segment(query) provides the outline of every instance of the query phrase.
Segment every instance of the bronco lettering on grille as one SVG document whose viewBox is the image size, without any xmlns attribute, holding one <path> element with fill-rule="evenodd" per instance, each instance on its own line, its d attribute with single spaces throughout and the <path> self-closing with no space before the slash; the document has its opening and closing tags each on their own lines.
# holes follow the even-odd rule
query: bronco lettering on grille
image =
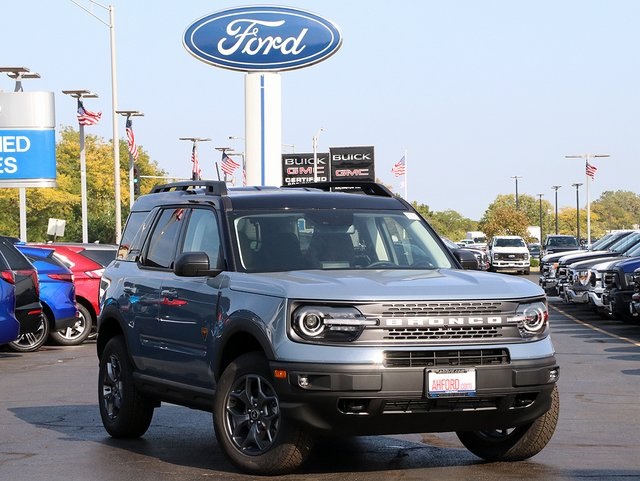
<svg viewBox="0 0 640 481">
<path fill-rule="evenodd" d="M 383 327 L 426 327 L 449 326 L 467 326 L 490 325 L 502 325 L 507 324 L 508 319 L 501 316 L 488 316 L 486 317 L 479 316 L 475 317 L 425 317 L 403 318 L 386 318 L 382 320 Z"/>
</svg>

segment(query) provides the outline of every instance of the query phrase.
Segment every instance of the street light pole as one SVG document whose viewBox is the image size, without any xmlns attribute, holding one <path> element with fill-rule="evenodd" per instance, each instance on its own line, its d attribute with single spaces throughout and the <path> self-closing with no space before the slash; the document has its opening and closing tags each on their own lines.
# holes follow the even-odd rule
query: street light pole
<svg viewBox="0 0 640 481">
<path fill-rule="evenodd" d="M 83 123 L 79 122 L 80 152 L 80 170 L 81 192 L 81 212 L 82 234 L 82 243 L 88 243 L 88 225 L 87 202 L 86 154 L 85 149 L 85 135 Z M 97 98 L 98 95 L 86 89 L 80 89 L 76 90 L 62 90 L 63 94 L 69 95 L 73 98 L 80 100 L 83 98 Z"/>
<path fill-rule="evenodd" d="M 580 210 L 579 205 L 579 187 L 583 185 L 582 183 L 573 183 L 572 186 L 576 188 L 576 221 L 577 231 L 576 229 L 578 242 L 580 245 L 580 223 L 579 214 Z"/>
<path fill-rule="evenodd" d="M 587 246 L 591 246 L 591 237 L 590 214 L 590 208 L 589 185 L 589 177 L 594 175 L 594 171 L 589 172 L 590 168 L 589 158 L 602 158 L 609 157 L 609 154 L 593 154 L 585 153 L 587 154 L 571 155 L 566 155 L 565 158 L 585 158 L 585 180 L 587 211 Z"/>
<path fill-rule="evenodd" d="M 315 182 L 319 181 L 318 180 L 318 170 L 317 172 L 318 157 L 317 153 L 319 134 L 325 129 L 321 128 L 317 131 L 317 133 L 313 136 L 312 140 L 313 152 L 314 163 L 313 170 L 314 175 L 313 177 Z"/>
<path fill-rule="evenodd" d="M 197 146 L 198 142 L 203 142 L 213 140 L 211 138 L 191 137 L 182 137 L 178 140 L 192 141 L 192 156 L 191 160 L 194 164 L 198 161 L 198 165 L 193 165 L 192 168 L 192 180 L 196 180 L 196 179 L 193 179 L 193 175 L 196 168 L 199 168 L 199 163 L 197 156 Z M 218 173 L 218 180 L 219 178 L 219 171 Z M 197 180 L 201 180 L 202 179 L 197 179 Z"/>
<path fill-rule="evenodd" d="M 111 72 L 112 107 L 111 111 L 112 117 L 114 172 L 115 229 L 115 240 L 118 245 L 121 238 L 122 224 L 120 183 L 119 135 L 118 137 L 118 127 L 116 114 L 117 106 L 117 85 L 116 62 L 115 25 L 115 15 L 113 5 L 106 6 L 101 4 L 94 0 L 89 0 L 91 3 L 108 11 L 109 15 L 109 22 L 106 22 L 98 16 L 74 0 L 70 1 L 79 7 L 105 25 L 109 28 L 110 40 Z"/>
<path fill-rule="evenodd" d="M 135 197 L 134 170 L 134 158 L 132 153 L 130 149 L 128 149 L 129 153 L 129 167 L 128 171 L 129 179 L 129 202 L 130 210 L 133 205 Z M 144 116 L 144 113 L 136 110 L 116 110 L 116 113 L 126 117 L 127 124 L 131 116 Z M 125 131 L 126 129 L 126 123 L 125 125 Z M 126 142 L 129 144 L 129 141 Z"/>
<path fill-rule="evenodd" d="M 555 185 L 551 187 L 555 190 L 555 233 L 557 236 L 558 232 L 558 189 L 562 187 L 559 185 Z"/>
<path fill-rule="evenodd" d="M 516 210 L 520 209 L 519 208 L 518 186 L 518 179 L 523 178 L 520 176 L 512 176 L 510 177 L 515 179 L 515 198 Z"/>
</svg>

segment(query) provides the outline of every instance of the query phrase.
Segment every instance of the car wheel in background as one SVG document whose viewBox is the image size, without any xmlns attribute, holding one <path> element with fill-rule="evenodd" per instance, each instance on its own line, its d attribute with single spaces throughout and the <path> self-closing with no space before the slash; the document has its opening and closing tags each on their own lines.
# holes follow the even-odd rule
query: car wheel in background
<svg viewBox="0 0 640 481">
<path fill-rule="evenodd" d="M 44 311 L 43 311 L 38 329 L 34 332 L 20 335 L 15 341 L 9 343 L 9 347 L 13 350 L 19 352 L 33 352 L 38 350 L 48 338 L 50 330 L 50 323 Z"/>
<path fill-rule="evenodd" d="M 77 303 L 78 314 L 78 318 L 75 324 L 65 329 L 54 332 L 51 333 L 51 337 L 57 344 L 70 346 L 71 345 L 78 345 L 85 341 L 91 332 L 92 324 L 92 318 L 91 314 L 87 308 L 81 304 Z"/>
</svg>

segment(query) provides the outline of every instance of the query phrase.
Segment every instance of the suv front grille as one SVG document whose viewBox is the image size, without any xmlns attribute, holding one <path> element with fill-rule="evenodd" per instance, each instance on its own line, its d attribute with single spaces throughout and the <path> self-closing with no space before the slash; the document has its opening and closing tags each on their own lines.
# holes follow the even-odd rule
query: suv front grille
<svg viewBox="0 0 640 481">
<path fill-rule="evenodd" d="M 455 326 L 447 327 L 415 328 L 388 328 L 384 339 L 409 340 L 436 340 L 440 341 L 445 340 L 479 339 L 498 338 L 502 336 L 502 326 L 467 326 L 463 327 Z"/>
<path fill-rule="evenodd" d="M 404 303 L 394 303 L 390 304 L 384 303 L 381 305 L 382 309 L 380 315 L 384 316 L 399 317 L 429 316 L 460 316 L 473 314 L 476 315 L 501 314 L 503 303 L 499 301 L 461 301 L 443 302 Z"/>
<path fill-rule="evenodd" d="M 383 365 L 388 368 L 431 367 L 470 366 L 480 366 L 509 364 L 510 360 L 508 349 L 472 349 L 470 350 L 449 350 L 437 351 L 433 350 L 419 351 L 385 351 Z"/>
</svg>

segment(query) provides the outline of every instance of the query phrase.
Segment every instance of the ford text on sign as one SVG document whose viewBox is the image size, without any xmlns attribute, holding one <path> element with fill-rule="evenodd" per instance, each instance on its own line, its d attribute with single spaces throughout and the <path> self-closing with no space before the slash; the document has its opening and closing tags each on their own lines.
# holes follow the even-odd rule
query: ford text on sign
<svg viewBox="0 0 640 481">
<path fill-rule="evenodd" d="M 294 8 L 271 6 L 252 6 L 235 8 L 214 13 L 197 20 L 188 27 L 183 37 L 183 44 L 190 53 L 200 60 L 219 67 L 243 71 L 281 71 L 301 68 L 320 62 L 335 53 L 341 46 L 342 38 L 338 27 L 331 22 L 315 14 Z"/>
</svg>

